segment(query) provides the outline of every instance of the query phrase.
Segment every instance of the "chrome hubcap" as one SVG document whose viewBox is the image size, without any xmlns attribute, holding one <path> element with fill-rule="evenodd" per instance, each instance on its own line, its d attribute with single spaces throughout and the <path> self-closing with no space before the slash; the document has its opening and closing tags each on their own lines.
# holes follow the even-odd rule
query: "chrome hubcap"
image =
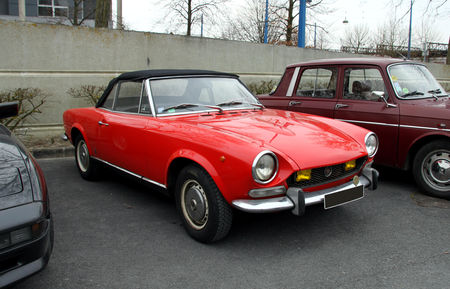
<svg viewBox="0 0 450 289">
<path fill-rule="evenodd" d="M 185 218 L 188 222 L 194 229 L 199 230 L 203 228 L 206 224 L 208 219 L 208 205 L 206 195 L 201 185 L 197 181 L 193 180 L 188 180 L 183 184 L 181 200 L 182 210 Z"/>
<path fill-rule="evenodd" d="M 84 140 L 80 140 L 77 147 L 77 159 L 79 167 L 82 172 L 86 172 L 89 166 L 89 153 L 87 147 L 87 146 Z"/>
<path fill-rule="evenodd" d="M 443 150 L 441 151 L 435 151 L 428 154 L 424 160 L 422 167 L 422 172 L 425 177 L 426 182 L 430 185 L 435 189 L 442 191 L 449 190 L 450 186 L 450 152 Z"/>
</svg>

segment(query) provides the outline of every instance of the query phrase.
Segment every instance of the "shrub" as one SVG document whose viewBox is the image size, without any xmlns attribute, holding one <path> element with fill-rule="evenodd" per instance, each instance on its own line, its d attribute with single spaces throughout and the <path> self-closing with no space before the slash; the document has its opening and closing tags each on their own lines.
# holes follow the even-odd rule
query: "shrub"
<svg viewBox="0 0 450 289">
<path fill-rule="evenodd" d="M 79 88 L 71 88 L 66 92 L 70 95 L 76 98 L 84 98 L 88 100 L 90 104 L 95 105 L 103 93 L 106 88 L 105 86 L 85 85 L 83 85 Z"/>
<path fill-rule="evenodd" d="M 255 82 L 249 83 L 247 86 L 252 93 L 256 95 L 263 94 L 267 94 L 271 92 L 276 86 L 276 82 L 272 80 L 268 81 L 261 81 L 257 83 Z"/>
<path fill-rule="evenodd" d="M 19 114 L 16 116 L 0 120 L 0 124 L 1 123 L 6 126 L 12 131 L 13 131 L 27 119 L 31 117 L 31 118 L 37 113 L 41 113 L 40 108 L 45 102 L 47 95 L 43 93 L 42 89 L 36 88 L 18 88 L 14 89 L 0 92 L 0 102 L 10 102 L 17 101 L 19 104 Z"/>
</svg>

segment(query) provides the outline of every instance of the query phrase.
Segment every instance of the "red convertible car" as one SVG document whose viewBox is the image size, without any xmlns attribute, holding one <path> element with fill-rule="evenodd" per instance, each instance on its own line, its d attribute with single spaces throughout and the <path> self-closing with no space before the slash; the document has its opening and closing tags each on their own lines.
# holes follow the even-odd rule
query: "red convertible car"
<svg viewBox="0 0 450 289">
<path fill-rule="evenodd" d="M 233 209 L 258 213 L 290 210 L 297 215 L 303 214 L 307 205 L 322 204 L 327 209 L 362 198 L 365 188 L 376 189 L 378 174 L 371 164 L 378 147 L 378 139 L 374 133 L 348 123 L 292 112 L 264 108 L 235 75 L 210 71 L 188 70 L 148 70 L 125 73 L 112 80 L 95 107 L 66 110 L 64 117 L 65 134 L 75 147 L 76 164 L 82 177 L 89 180 L 95 178 L 100 164 L 106 164 L 150 183 L 174 196 L 178 210 L 189 235 L 200 242 L 213 242 L 226 236 L 231 226 Z"/>
<path fill-rule="evenodd" d="M 382 58 L 352 58 L 350 59 L 325 59 L 300 63 L 288 66 L 276 90 L 269 95 L 259 96 L 259 100 L 267 107 L 320 115 L 355 124 L 375 132 L 380 140 L 380 146 L 374 163 L 408 170 L 411 169 L 418 185 L 425 192 L 434 196 L 450 199 L 450 105 L 449 96 L 423 64 L 396 59 Z"/>
</svg>

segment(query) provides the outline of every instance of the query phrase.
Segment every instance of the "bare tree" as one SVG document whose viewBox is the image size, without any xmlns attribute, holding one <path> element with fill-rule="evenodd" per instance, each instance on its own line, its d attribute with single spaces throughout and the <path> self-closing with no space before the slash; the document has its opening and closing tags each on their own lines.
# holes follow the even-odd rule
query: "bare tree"
<svg viewBox="0 0 450 289">
<path fill-rule="evenodd" d="M 165 5 L 169 10 L 169 14 L 174 14 L 175 17 L 181 19 L 181 22 L 186 25 L 186 35 L 191 37 L 192 30 L 192 26 L 200 21 L 202 17 L 211 19 L 214 13 L 218 12 L 220 9 L 220 5 L 228 1 L 229 0 L 171 0 Z"/>
<path fill-rule="evenodd" d="M 90 19 L 95 13 L 95 7 L 88 7 L 88 5 L 90 1 L 82 0 L 73 0 L 73 7 L 71 10 L 68 18 L 72 25 L 75 26 L 79 26 L 83 24 L 85 20 Z"/>
<path fill-rule="evenodd" d="M 97 0 L 96 2 L 95 17 L 95 27 L 106 28 L 108 27 L 108 24 L 110 20 L 111 12 L 111 0 Z"/>
<path fill-rule="evenodd" d="M 370 43 L 370 31 L 367 25 L 362 24 L 364 25 L 361 25 L 353 26 L 352 29 L 346 31 L 344 38 L 344 39 L 341 40 L 342 45 L 350 48 L 353 52 L 358 53 L 360 53 L 360 49 L 364 47 L 367 47 Z"/>
<path fill-rule="evenodd" d="M 276 0 L 273 5 L 273 13 L 276 17 L 274 21 L 277 21 L 282 28 L 286 45 L 294 45 L 293 41 L 296 37 L 295 35 L 298 31 L 298 20 L 295 19 L 299 16 L 299 8 L 300 0 Z M 328 7 L 326 0 L 319 0 L 315 1 L 307 2 L 307 22 L 312 22 L 306 27 L 313 27 L 312 23 L 317 22 L 321 23 L 321 18 L 326 14 L 332 12 Z M 317 17 L 318 14 L 321 17 Z"/>
<path fill-rule="evenodd" d="M 247 0 L 237 16 L 233 19 L 228 20 L 229 24 L 225 29 L 222 36 L 227 39 L 234 40 L 241 40 L 260 43 L 264 42 L 265 11 L 266 7 L 266 0 Z M 277 43 L 282 35 L 282 30 L 280 30 L 279 23 L 273 20 L 275 19 L 274 14 L 270 13 L 268 24 L 268 43 Z M 273 6 L 268 9 L 272 11 Z"/>
</svg>

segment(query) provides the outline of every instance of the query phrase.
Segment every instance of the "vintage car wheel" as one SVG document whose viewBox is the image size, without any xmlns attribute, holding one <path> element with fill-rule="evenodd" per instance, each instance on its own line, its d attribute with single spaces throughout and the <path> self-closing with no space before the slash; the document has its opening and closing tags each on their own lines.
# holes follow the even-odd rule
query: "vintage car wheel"
<svg viewBox="0 0 450 289">
<path fill-rule="evenodd" d="M 438 197 L 450 199 L 450 143 L 447 141 L 435 141 L 425 145 L 418 151 L 414 160 L 413 169 L 413 173 L 417 183 L 428 194 Z"/>
<path fill-rule="evenodd" d="M 79 135 L 75 142 L 75 158 L 78 170 L 80 174 L 84 179 L 89 180 L 95 180 L 98 175 L 97 162 L 91 158 L 89 152 L 87 145 L 83 137 Z"/>
<path fill-rule="evenodd" d="M 232 218 L 232 209 L 223 197 L 210 175 L 203 169 L 196 166 L 187 166 L 180 173 L 177 180 L 175 197 L 178 210 L 183 220 L 184 227 L 190 236 L 201 242 L 208 243 L 220 240 L 226 236 L 231 228 Z"/>
</svg>

